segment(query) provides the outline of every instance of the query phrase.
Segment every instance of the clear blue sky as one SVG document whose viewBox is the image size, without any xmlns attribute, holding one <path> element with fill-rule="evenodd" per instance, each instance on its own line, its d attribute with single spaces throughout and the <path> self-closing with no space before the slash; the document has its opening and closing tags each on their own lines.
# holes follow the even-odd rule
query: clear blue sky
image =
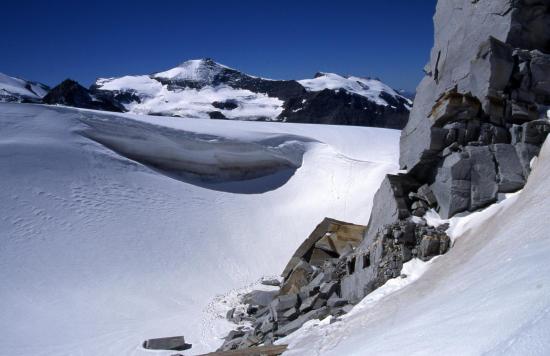
<svg viewBox="0 0 550 356">
<path fill-rule="evenodd" d="M 324 71 L 378 77 L 396 88 L 414 89 L 422 76 L 421 70 L 426 62 L 433 39 L 432 19 L 436 0 L 361 0 L 271 1 L 163 0 L 147 1 L 63 0 L 57 1 L 28 0 L 24 1 L 3 1 L 2 6 L 0 72 L 55 85 L 68 76 L 88 86 L 98 77 L 117 76 L 129 74 L 145 74 L 170 68 L 187 59 L 210 57 L 219 62 L 251 74 L 278 79 L 298 79 L 310 77 L 317 71 Z"/>
</svg>

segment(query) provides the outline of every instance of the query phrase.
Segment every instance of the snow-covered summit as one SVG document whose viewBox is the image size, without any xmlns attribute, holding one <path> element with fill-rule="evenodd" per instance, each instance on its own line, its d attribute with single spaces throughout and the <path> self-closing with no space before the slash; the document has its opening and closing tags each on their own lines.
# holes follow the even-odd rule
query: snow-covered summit
<svg viewBox="0 0 550 356">
<path fill-rule="evenodd" d="M 154 74 L 152 77 L 157 78 L 173 80 L 193 81 L 203 83 L 212 83 L 215 77 L 225 70 L 230 69 L 229 67 L 220 64 L 209 58 L 204 59 L 198 59 L 185 61 L 176 67 L 165 71 Z"/>
<path fill-rule="evenodd" d="M 49 89 L 46 85 L 17 78 L 6 75 L 7 74 L 0 73 L 0 102 L 10 102 L 33 101 L 39 100 L 46 95 Z"/>
<path fill-rule="evenodd" d="M 250 75 L 206 58 L 185 61 L 176 67 L 149 75 L 125 76 L 117 78 L 99 78 L 91 89 L 102 96 L 107 92 L 129 112 L 141 114 L 150 114 L 191 118 L 208 118 L 265 121 L 275 121 L 338 124 L 398 128 L 402 128 L 407 120 L 411 102 L 381 81 L 356 77 L 343 77 L 336 74 L 324 73 L 314 79 L 296 80 L 271 80 Z"/>
<path fill-rule="evenodd" d="M 309 91 L 321 91 L 326 89 L 335 90 L 342 90 L 365 97 L 380 105 L 386 106 L 390 104 L 385 99 L 388 95 L 394 98 L 406 99 L 411 106 L 412 102 L 398 93 L 393 89 L 379 80 L 378 79 L 364 78 L 353 76 L 343 76 L 333 73 L 327 73 L 321 72 L 316 74 L 314 79 L 306 79 L 297 81 Z"/>
</svg>

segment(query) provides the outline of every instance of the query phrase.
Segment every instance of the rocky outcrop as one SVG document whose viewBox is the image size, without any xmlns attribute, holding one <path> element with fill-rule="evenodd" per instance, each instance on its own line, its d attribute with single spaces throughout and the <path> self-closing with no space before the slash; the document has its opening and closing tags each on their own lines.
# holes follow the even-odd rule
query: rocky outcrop
<svg viewBox="0 0 550 356">
<path fill-rule="evenodd" d="M 446 232 L 448 225 L 430 226 L 424 217 L 428 209 L 435 209 L 445 219 L 458 213 L 477 210 L 495 202 L 499 194 L 516 191 L 524 186 L 530 173 L 530 164 L 550 132 L 550 124 L 547 115 L 550 101 L 550 0 L 454 0 L 439 2 L 435 18 L 436 36 L 431 61 L 425 69 L 426 77 L 419 86 L 410 120 L 402 133 L 400 164 L 407 173 L 387 176 L 375 197 L 371 216 L 362 241 L 338 252 L 326 249 L 327 243 L 322 241 L 327 225 L 321 224 L 298 250 L 283 273 L 284 281 L 278 296 L 265 308 L 254 308 L 248 316 L 254 325 L 240 339 L 228 340 L 224 348 L 243 347 L 252 337 L 257 343 L 270 342 L 295 330 L 307 320 L 344 313 L 354 304 L 392 278 L 400 277 L 403 264 L 415 258 L 425 261 L 448 251 L 452 244 Z"/>
<path fill-rule="evenodd" d="M 550 1 L 520 1 L 458 0 L 439 2 L 435 19 L 436 29 L 436 41 L 431 62 L 426 69 L 426 77 L 419 86 L 410 121 L 402 133 L 400 163 L 407 173 L 387 177 L 377 193 L 365 238 L 358 249 L 348 257 L 354 264 L 353 273 L 341 281 L 342 297 L 350 301 L 359 300 L 393 276 L 398 275 L 403 263 L 414 256 L 423 259 L 443 253 L 449 248 L 450 241 L 445 234 L 445 226 L 434 228 L 426 225 L 423 216 L 430 209 L 436 209 L 444 219 L 462 212 L 481 209 L 497 201 L 499 194 L 517 191 L 524 186 L 530 173 L 530 162 L 538 153 L 550 130 L 550 122 L 546 116 L 549 104 L 546 78 L 550 78 L 549 55 L 542 52 L 548 49 L 547 38 L 535 32 L 544 24 L 550 23 Z M 371 267 L 360 263 L 362 259 L 368 260 Z M 383 266 L 392 266 L 393 269 L 377 270 Z"/>
<path fill-rule="evenodd" d="M 284 111 L 279 115 L 284 122 L 348 125 L 402 129 L 406 125 L 409 115 L 409 101 L 404 97 L 387 95 L 383 97 L 389 105 L 380 105 L 363 96 L 349 92 L 325 89 L 318 92 L 305 92 L 285 102 Z"/>
<path fill-rule="evenodd" d="M 416 257 L 426 261 L 445 252 L 450 248 L 450 240 L 444 231 L 448 227 L 444 225 L 437 228 L 428 226 L 424 219 L 411 217 L 385 226 L 378 232 L 366 251 L 359 249 L 366 243 L 363 239 L 367 227 L 343 222 L 327 218 L 318 226 L 296 251 L 282 273 L 283 281 L 277 291 L 253 291 L 243 296 L 242 301 L 247 307 L 228 311 L 227 317 L 230 321 L 240 324 L 246 321 L 251 327 L 242 325 L 228 334 L 220 350 L 228 350 L 248 348 L 262 344 L 270 344 L 279 338 L 284 337 L 297 330 L 307 321 L 315 319 L 322 319 L 329 316 L 336 318 L 350 311 L 353 305 L 361 300 L 364 295 L 381 286 L 389 279 L 401 276 L 402 265 Z M 363 290 L 356 287 L 364 286 Z"/>
<path fill-rule="evenodd" d="M 459 212 L 476 210 L 496 201 L 498 193 L 510 192 L 523 187 L 530 170 L 529 162 L 537 154 L 550 129 L 547 112 L 550 101 L 550 56 L 548 52 L 550 45 L 550 1 L 463 0 L 461 1 L 439 2 L 435 19 L 436 36 L 430 62 L 425 69 L 426 76 L 419 87 L 409 122 L 402 133 L 400 162 L 403 169 L 407 169 L 410 176 L 431 186 L 437 201 L 437 207 L 442 217 L 450 217 Z"/>
<path fill-rule="evenodd" d="M 268 344 L 297 330 L 307 321 L 332 315 L 337 316 L 351 309 L 349 302 L 341 298 L 339 275 L 346 266 L 341 266 L 343 258 L 353 252 L 361 243 L 366 227 L 327 218 L 323 220 L 299 247 L 283 271 L 283 280 L 277 292 L 254 291 L 242 297 L 242 302 L 247 305 L 246 312 L 239 312 L 234 309 L 230 310 L 227 316 L 229 320 L 238 323 L 245 321 L 251 323 L 252 327 L 248 328 L 242 326 L 229 334 L 220 350 L 240 349 L 266 343 Z"/>
<path fill-rule="evenodd" d="M 341 279 L 341 297 L 352 303 L 357 303 L 368 294 L 380 287 L 390 279 L 401 276 L 401 271 L 404 263 L 408 262 L 415 258 L 427 261 L 436 256 L 446 253 L 450 247 L 450 239 L 445 232 L 449 225 L 443 225 L 436 227 L 429 226 L 423 218 L 417 218 L 409 217 L 384 226 L 376 233 L 371 243 L 364 242 L 356 251 L 347 257 L 347 268 L 346 273 Z"/>
<path fill-rule="evenodd" d="M 75 81 L 70 79 L 67 79 L 50 90 L 46 96 L 42 100 L 43 103 L 53 105 L 51 104 L 56 104 L 81 108 L 118 112 L 122 112 L 123 110 L 117 102 L 106 96 L 98 96 L 94 95 L 87 89 Z"/>
<path fill-rule="evenodd" d="M 544 24 L 550 23 L 550 1 L 457 0 L 439 2 L 435 19 L 436 29 L 436 41 L 431 62 L 426 69 L 426 77 L 419 86 L 410 120 L 401 137 L 401 166 L 407 173 L 387 177 L 375 196 L 374 205 L 365 237 L 359 248 L 350 257 L 354 266 L 352 274 L 341 281 L 342 297 L 350 301 L 359 300 L 393 276 L 398 275 L 403 263 L 414 256 L 423 259 L 443 253 L 449 248 L 450 241 L 445 234 L 445 226 L 436 228 L 426 226 L 423 216 L 430 209 L 436 209 L 444 219 L 459 213 L 481 209 L 497 201 L 499 194 L 517 191 L 524 186 L 530 173 L 530 162 L 538 153 L 550 130 L 550 123 L 547 117 L 548 102 L 547 80 L 550 76 L 549 55 L 542 52 L 548 49 L 547 38 L 535 32 Z M 370 268 L 359 262 L 363 259 L 368 259 Z M 383 266 L 392 266 L 393 269 L 377 270 Z"/>
</svg>

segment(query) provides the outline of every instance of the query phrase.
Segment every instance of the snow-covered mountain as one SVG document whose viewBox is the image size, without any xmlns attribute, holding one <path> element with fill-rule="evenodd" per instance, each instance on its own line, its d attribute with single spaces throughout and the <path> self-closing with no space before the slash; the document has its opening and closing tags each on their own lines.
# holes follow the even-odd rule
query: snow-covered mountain
<svg viewBox="0 0 550 356">
<path fill-rule="evenodd" d="M 0 73 L 0 102 L 38 102 L 46 95 L 49 89 L 46 85 L 13 77 Z"/>
<path fill-rule="evenodd" d="M 249 75 L 207 59 L 187 61 L 172 69 L 150 75 L 125 76 L 118 78 L 100 78 L 91 88 L 92 92 L 104 97 L 109 92 L 113 101 L 120 103 L 125 110 L 133 113 L 196 118 L 236 119 L 241 120 L 297 122 L 356 125 L 395 128 L 402 128 L 406 122 L 411 104 L 409 100 L 378 80 L 353 77 L 345 77 L 329 73 L 320 73 L 313 79 L 297 81 L 291 80 L 270 80 Z"/>
<path fill-rule="evenodd" d="M 310 79 L 300 80 L 299 83 L 311 92 L 319 92 L 327 89 L 336 91 L 341 90 L 368 98 L 376 104 L 382 106 L 386 106 L 391 105 L 392 100 L 400 96 L 397 92 L 377 79 L 363 78 L 351 76 L 345 77 L 331 73 L 317 73 L 314 79 Z"/>
<path fill-rule="evenodd" d="M 0 355 L 28 355 L 151 355 L 140 346 L 148 338 L 183 334 L 193 346 L 192 354 L 211 351 L 223 344 L 221 338 L 233 327 L 224 318 L 235 292 L 264 276 L 277 274 L 303 239 L 326 216 L 363 224 L 367 222 L 373 195 L 385 174 L 397 171 L 399 131 L 373 128 L 258 122 L 199 120 L 178 120 L 163 117 L 110 113 L 62 107 L 3 103 L 0 107 L 0 176 L 0 276 L 3 286 L 0 290 L 0 328 L 3 334 Z M 170 351 L 154 355 L 173 355 Z"/>
</svg>

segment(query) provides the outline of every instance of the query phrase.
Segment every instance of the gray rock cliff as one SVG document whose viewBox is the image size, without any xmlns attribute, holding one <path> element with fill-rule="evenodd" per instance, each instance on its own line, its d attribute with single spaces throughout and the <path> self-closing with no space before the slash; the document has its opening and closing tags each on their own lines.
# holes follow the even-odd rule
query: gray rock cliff
<svg viewBox="0 0 550 356">
<path fill-rule="evenodd" d="M 406 173 L 387 176 L 375 196 L 371 217 L 361 240 L 354 238 L 350 248 L 326 249 L 337 244 L 325 238 L 333 233 L 328 220 L 320 224 L 294 255 L 283 274 L 283 285 L 270 310 L 256 305 L 249 314 L 255 326 L 239 339 L 227 341 L 223 349 L 247 347 L 252 337 L 256 343 L 271 342 L 296 330 L 307 320 L 332 315 L 334 319 L 391 278 L 407 278 L 401 274 L 403 264 L 416 257 L 425 261 L 448 251 L 452 243 L 446 232 L 448 225 L 430 226 L 424 216 L 429 209 L 436 209 L 443 218 L 449 218 L 458 213 L 479 210 L 497 201 L 499 193 L 515 192 L 524 186 L 530 173 L 530 161 L 537 155 L 550 130 L 548 115 L 550 104 L 550 0 L 440 0 L 435 17 L 435 42 L 430 62 L 425 68 L 426 76 L 419 86 L 409 122 L 402 134 L 400 163 Z"/>
</svg>

